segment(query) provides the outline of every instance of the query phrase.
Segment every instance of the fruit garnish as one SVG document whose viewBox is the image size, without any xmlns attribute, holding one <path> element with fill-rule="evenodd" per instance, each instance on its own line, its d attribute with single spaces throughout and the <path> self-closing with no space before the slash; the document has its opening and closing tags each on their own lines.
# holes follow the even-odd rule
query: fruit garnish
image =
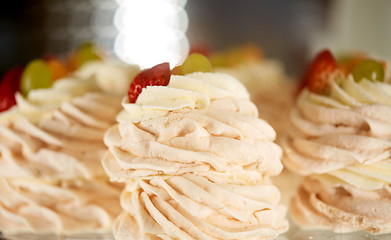
<svg viewBox="0 0 391 240">
<path fill-rule="evenodd" d="M 228 52 L 228 57 L 227 55 L 228 61 L 228 65 L 232 67 L 239 65 L 243 63 L 254 62 L 258 61 L 263 58 L 261 57 L 263 56 L 262 52 L 260 48 L 253 44 L 247 44 L 237 48 L 233 49 L 229 51 Z"/>
<path fill-rule="evenodd" d="M 22 94 L 27 95 L 30 90 L 35 89 L 43 88 L 47 88 L 51 87 L 52 83 L 52 75 L 49 66 L 42 60 L 37 59 L 32 61 L 26 66 L 26 67 L 22 74 L 20 85 L 20 89 Z"/>
<path fill-rule="evenodd" d="M 356 82 L 360 82 L 363 78 L 365 78 L 374 82 L 377 81 L 384 81 L 384 69 L 383 64 L 375 60 L 370 59 L 366 59 L 358 64 L 357 65 L 353 70 L 352 73 L 353 77 Z"/>
<path fill-rule="evenodd" d="M 146 69 L 140 72 L 134 79 L 131 84 L 128 92 L 129 102 L 131 103 L 135 103 L 139 95 L 142 91 L 142 89 L 148 86 L 167 86 L 170 80 L 171 74 L 169 63 L 166 62 L 155 66 L 149 69 Z"/>
<path fill-rule="evenodd" d="M 180 75 L 180 67 L 182 66 L 178 66 L 174 67 L 171 71 L 171 74 L 174 75 Z"/>
<path fill-rule="evenodd" d="M 94 45 L 96 44 L 89 43 L 85 43 L 83 44 L 77 48 L 76 52 L 77 66 L 79 68 L 89 61 L 101 60 L 101 58 L 98 54 L 98 51 L 96 46 Z"/>
<path fill-rule="evenodd" d="M 53 81 L 55 81 L 66 76 L 68 72 L 68 71 L 67 67 L 58 59 L 56 58 L 52 58 L 49 60 L 47 60 L 47 64 L 50 70 L 51 70 L 52 76 Z"/>
<path fill-rule="evenodd" d="M 263 58 L 263 54 L 260 48 L 257 46 L 253 44 L 247 44 L 243 46 L 242 46 L 241 50 L 242 50 L 244 56 L 244 60 L 247 61 L 257 61 Z"/>
<path fill-rule="evenodd" d="M 234 67 L 239 65 L 244 62 L 245 62 L 245 55 L 241 48 L 236 48 L 231 50 L 230 50 L 227 55 L 228 66 L 230 67 Z"/>
<path fill-rule="evenodd" d="M 181 66 L 180 65 L 179 72 L 182 76 L 183 75 L 195 72 L 210 72 L 212 71 L 212 67 L 210 61 L 204 55 L 197 53 L 192 53 L 194 54 L 189 55 Z"/>
<path fill-rule="evenodd" d="M 306 87 L 312 92 L 321 94 L 326 93 L 329 89 L 329 85 L 331 80 L 340 74 L 342 74 L 340 70 L 334 57 L 330 51 L 326 49 L 317 54 L 317 55 L 311 63 L 310 66 L 306 72 L 302 81 L 302 87 Z"/>
<path fill-rule="evenodd" d="M 66 60 L 66 64 L 68 69 L 72 72 L 76 70 L 77 68 L 77 64 L 76 55 L 75 53 L 71 53 Z"/>
<path fill-rule="evenodd" d="M 212 65 L 215 67 L 234 67 L 243 63 L 251 62 L 255 62 L 260 60 L 263 58 L 263 54 L 260 48 L 257 46 L 253 44 L 247 44 L 240 47 L 230 49 L 226 51 L 212 55 L 211 58 Z"/>
<path fill-rule="evenodd" d="M 347 76 L 348 76 L 358 64 L 367 58 L 366 54 L 364 53 L 358 52 L 354 52 L 352 53 L 344 54 L 337 57 L 337 62 L 339 67 L 346 77 Z"/>
<path fill-rule="evenodd" d="M 13 68 L 5 74 L 0 84 L 0 112 L 7 110 L 16 104 L 15 95 L 16 92 L 19 91 L 19 87 L 21 76 L 23 71 L 23 67 L 17 67 Z"/>
<path fill-rule="evenodd" d="M 203 55 L 207 57 L 210 56 L 211 51 L 210 50 L 206 45 L 194 45 L 190 47 L 189 54 L 187 55 L 195 54 L 193 53 L 198 53 Z"/>
<path fill-rule="evenodd" d="M 69 55 L 67 63 L 68 67 L 71 71 L 73 71 L 81 67 L 86 63 L 92 61 L 100 60 L 102 59 L 98 50 L 98 49 L 95 44 L 91 43 L 84 43 L 77 47 L 75 51 L 71 54 Z"/>
</svg>

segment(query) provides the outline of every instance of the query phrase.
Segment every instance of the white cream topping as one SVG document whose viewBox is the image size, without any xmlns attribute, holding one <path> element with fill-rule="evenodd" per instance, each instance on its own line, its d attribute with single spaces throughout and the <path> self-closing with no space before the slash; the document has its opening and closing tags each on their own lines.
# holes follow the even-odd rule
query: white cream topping
<svg viewBox="0 0 391 240">
<path fill-rule="evenodd" d="M 94 61 L 86 64 L 80 69 L 75 73 L 76 77 L 82 79 L 94 79 L 98 87 L 105 92 L 120 96 L 126 95 L 131 81 L 138 74 L 140 70 L 138 66 L 126 64 L 121 62 L 103 61 Z"/>
<path fill-rule="evenodd" d="M 383 161 L 367 165 L 359 166 L 351 166 L 347 167 L 317 176 L 314 176 L 323 179 L 325 175 L 334 176 L 334 184 L 337 185 L 343 183 L 348 183 L 361 189 L 368 190 L 374 190 L 383 188 L 391 183 L 391 165 L 390 161 Z"/>
<path fill-rule="evenodd" d="M 231 76 L 224 74 L 196 72 L 185 76 L 172 75 L 168 86 L 151 86 L 143 89 L 135 104 L 129 102 L 127 98 L 124 99 L 122 104 L 124 109 L 117 117 L 117 122 L 133 122 L 135 123 L 157 117 L 165 116 L 168 112 L 183 109 L 187 109 L 191 110 L 198 109 L 204 109 L 209 107 L 211 101 L 221 98 L 226 98 L 231 97 L 241 99 L 249 99 L 249 94 L 243 85 Z"/>
</svg>

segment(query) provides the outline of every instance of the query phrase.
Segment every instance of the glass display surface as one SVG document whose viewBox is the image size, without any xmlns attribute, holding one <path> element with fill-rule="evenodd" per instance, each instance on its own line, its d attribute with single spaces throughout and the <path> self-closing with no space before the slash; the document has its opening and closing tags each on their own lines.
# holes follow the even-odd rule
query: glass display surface
<svg viewBox="0 0 391 240">
<path fill-rule="evenodd" d="M 333 233 L 332 231 L 320 230 L 306 230 L 300 228 L 290 221 L 290 227 L 289 231 L 281 235 L 274 240 L 387 240 L 391 239 L 391 234 L 373 235 L 363 231 L 359 232 L 349 233 Z M 115 240 L 111 233 L 100 234 L 94 233 L 90 233 L 88 234 L 82 234 L 69 236 L 47 235 L 24 234 L 16 235 L 12 235 L 8 236 L 0 235 L 0 240 Z"/>
</svg>

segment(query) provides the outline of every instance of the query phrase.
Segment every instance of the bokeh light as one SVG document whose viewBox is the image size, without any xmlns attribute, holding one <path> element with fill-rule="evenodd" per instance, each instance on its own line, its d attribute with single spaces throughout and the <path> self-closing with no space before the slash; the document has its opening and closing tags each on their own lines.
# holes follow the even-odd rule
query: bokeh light
<svg viewBox="0 0 391 240">
<path fill-rule="evenodd" d="M 119 5 L 114 17 L 114 24 L 119 32 L 115 40 L 114 47 L 114 51 L 117 56 L 124 61 L 132 64 L 136 64 L 143 68 L 147 68 L 163 62 L 169 62 L 172 68 L 183 61 L 187 54 L 189 49 L 189 43 L 185 34 L 188 27 L 188 17 L 183 7 L 187 1 L 179 0 L 117 0 Z"/>
</svg>

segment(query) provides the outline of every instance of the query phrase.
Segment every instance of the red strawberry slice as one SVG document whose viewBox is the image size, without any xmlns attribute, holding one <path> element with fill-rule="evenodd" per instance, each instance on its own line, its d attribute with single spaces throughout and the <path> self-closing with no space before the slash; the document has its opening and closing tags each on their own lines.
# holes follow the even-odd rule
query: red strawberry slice
<svg viewBox="0 0 391 240">
<path fill-rule="evenodd" d="M 13 68 L 5 74 L 0 84 L 0 112 L 6 111 L 7 110 L 13 106 L 16 105 L 15 93 L 20 90 L 19 89 L 20 81 L 23 70 L 23 67 L 17 67 Z"/>
<path fill-rule="evenodd" d="M 315 58 L 312 62 L 304 77 L 302 81 L 301 88 L 307 86 L 311 92 L 322 94 L 328 91 L 330 82 L 330 78 L 340 72 L 338 65 L 334 57 L 330 51 L 326 49 L 320 52 Z"/>
<path fill-rule="evenodd" d="M 142 91 L 142 89 L 148 86 L 167 86 L 170 80 L 171 74 L 169 63 L 166 62 L 155 66 L 149 69 L 146 69 L 140 72 L 134 79 L 131 84 L 128 92 L 129 102 L 131 103 L 135 103 L 139 95 Z"/>
</svg>

